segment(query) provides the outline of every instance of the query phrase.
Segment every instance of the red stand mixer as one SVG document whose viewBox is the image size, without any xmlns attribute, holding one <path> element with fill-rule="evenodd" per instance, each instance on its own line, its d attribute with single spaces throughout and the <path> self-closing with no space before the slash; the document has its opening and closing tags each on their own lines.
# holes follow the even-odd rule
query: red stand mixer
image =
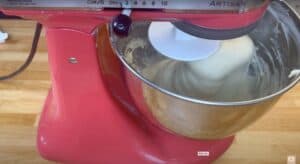
<svg viewBox="0 0 300 164">
<path fill-rule="evenodd" d="M 127 65 L 115 55 L 115 47 L 111 45 L 110 35 L 117 35 L 114 37 L 126 38 L 131 32 L 132 23 L 140 21 L 172 21 L 176 27 L 190 34 L 208 39 L 219 40 L 234 38 L 247 34 L 254 29 L 267 10 L 270 0 L 255 0 L 251 1 L 239 0 L 222 1 L 216 0 L 131 0 L 127 1 L 95 0 L 5 0 L 0 3 L 0 10 L 9 15 L 16 15 L 28 19 L 37 20 L 45 26 L 48 46 L 52 83 L 52 87 L 47 98 L 38 128 L 38 150 L 43 157 L 50 160 L 66 163 L 211 163 L 223 154 L 232 143 L 234 133 L 250 124 L 267 111 L 278 98 L 268 100 L 262 98 L 250 107 L 252 111 L 244 110 L 246 102 L 238 103 L 233 106 L 225 103 L 228 112 L 222 111 L 205 115 L 211 120 L 218 115 L 224 115 L 224 120 L 214 120 L 215 124 L 208 125 L 217 129 L 219 123 L 223 125 L 219 132 L 195 135 L 180 129 L 180 124 L 177 130 L 171 125 L 156 120 L 152 113 L 147 112 L 147 104 L 135 101 L 139 97 L 143 97 L 143 91 L 131 88 L 127 89 L 129 84 L 142 89 L 138 76 L 132 76 L 129 70 L 124 70 Z M 299 78 L 295 78 L 285 89 L 291 88 Z M 233 115 L 228 114 L 238 110 L 244 112 Z M 221 104 L 211 104 L 204 102 L 204 106 L 217 105 Z M 220 110 L 209 107 L 211 111 Z M 263 106 L 266 109 L 255 110 Z M 272 97 L 280 97 L 273 93 Z M 239 128 L 233 125 L 239 123 Z M 198 102 L 192 101 L 196 106 Z M 178 95 L 175 99 L 181 99 Z"/>
</svg>

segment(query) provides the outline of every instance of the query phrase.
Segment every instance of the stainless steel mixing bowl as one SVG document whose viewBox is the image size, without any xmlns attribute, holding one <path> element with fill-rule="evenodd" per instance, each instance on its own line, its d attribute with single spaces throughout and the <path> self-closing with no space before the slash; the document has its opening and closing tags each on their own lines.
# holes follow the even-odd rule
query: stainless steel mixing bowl
<svg viewBox="0 0 300 164">
<path fill-rule="evenodd" d="M 182 94 L 176 90 L 162 87 L 145 74 L 145 70 L 151 70 L 157 63 L 165 60 L 169 60 L 154 49 L 149 42 L 147 34 L 150 22 L 135 22 L 132 26 L 131 34 L 127 37 L 121 38 L 115 35 L 110 31 L 110 43 L 108 40 L 105 28 L 100 29 L 99 41 L 100 47 L 106 47 L 106 49 L 99 49 L 99 56 L 103 74 L 107 82 L 108 87 L 114 96 L 131 111 L 135 113 L 141 112 L 144 117 L 155 125 L 172 133 L 195 139 L 212 139 L 223 138 L 232 135 L 251 124 L 272 108 L 279 98 L 283 94 L 293 87 L 300 79 L 299 75 L 300 63 L 300 24 L 299 17 L 295 11 L 283 1 L 273 1 L 267 12 L 256 28 L 249 35 L 255 43 L 256 49 L 256 54 L 251 61 L 246 73 L 253 80 L 251 83 L 241 80 L 236 80 L 231 89 L 239 91 L 246 87 L 250 88 L 246 94 L 235 94 L 235 91 L 231 96 L 197 97 L 187 94 Z"/>
</svg>

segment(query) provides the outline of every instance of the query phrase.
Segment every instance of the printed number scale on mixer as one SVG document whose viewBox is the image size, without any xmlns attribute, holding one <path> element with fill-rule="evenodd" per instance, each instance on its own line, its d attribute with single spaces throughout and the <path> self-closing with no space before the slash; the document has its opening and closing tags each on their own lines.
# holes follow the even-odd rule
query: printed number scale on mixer
<svg viewBox="0 0 300 164">
<path fill-rule="evenodd" d="M 126 0 L 128 1 L 120 0 L 61 0 L 53 0 L 49 1 L 41 0 L 2 0 L 0 3 L 1 6 L 5 7 L 24 8 L 31 8 L 29 7 L 36 8 L 88 8 L 92 9 L 111 8 L 120 8 L 155 9 L 178 10 L 236 10 L 241 11 L 241 9 L 251 8 L 255 8 L 264 4 L 267 0 L 240 1 L 240 0 L 188 0 Z"/>
</svg>

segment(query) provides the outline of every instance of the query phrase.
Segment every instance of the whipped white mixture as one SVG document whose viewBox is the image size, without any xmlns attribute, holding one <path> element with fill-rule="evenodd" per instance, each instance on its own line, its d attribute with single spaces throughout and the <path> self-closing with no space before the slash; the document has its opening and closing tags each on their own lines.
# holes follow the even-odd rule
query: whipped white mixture
<svg viewBox="0 0 300 164">
<path fill-rule="evenodd" d="M 247 83 L 252 81 L 246 75 L 251 58 L 256 54 L 254 43 L 249 36 L 244 36 L 239 38 L 222 41 L 220 47 L 216 53 L 205 59 L 192 62 L 185 62 L 170 60 L 166 59 L 143 71 L 143 74 L 156 84 L 163 88 L 185 96 L 189 96 L 195 98 L 210 98 L 224 100 L 230 100 L 231 98 L 240 96 L 245 97 L 240 94 L 247 94 L 247 88 L 243 88 L 237 87 L 242 83 Z"/>
</svg>

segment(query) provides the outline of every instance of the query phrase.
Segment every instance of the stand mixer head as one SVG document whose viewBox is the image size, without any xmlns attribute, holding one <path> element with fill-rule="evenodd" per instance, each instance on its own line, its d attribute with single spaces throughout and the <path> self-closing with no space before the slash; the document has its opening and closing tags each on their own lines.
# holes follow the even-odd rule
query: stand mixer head
<svg viewBox="0 0 300 164">
<path fill-rule="evenodd" d="M 73 10 L 83 10 L 96 12 L 99 11 L 97 16 L 101 19 L 108 19 L 105 21 L 112 21 L 113 31 L 119 35 L 128 35 L 132 21 L 150 20 L 171 21 L 174 26 L 160 25 L 149 33 L 150 39 L 154 40 L 153 46 L 166 55 L 172 54 L 169 57 L 180 60 L 185 60 L 190 61 L 203 59 L 214 53 L 220 46 L 218 40 L 232 39 L 246 34 L 253 30 L 263 15 L 270 0 L 256 0 L 252 1 L 236 0 L 227 1 L 215 0 L 204 0 L 206 1 L 192 0 L 183 1 L 177 0 L 168 0 L 120 1 L 82 1 L 78 0 L 68 1 L 42 1 L 36 0 L 29 3 L 21 1 L 3 1 L 1 6 L 5 8 L 21 9 L 23 8 L 28 9 L 57 10 L 62 9 L 66 11 Z M 124 9 L 123 13 L 117 16 L 116 13 L 108 16 L 104 14 L 113 11 L 118 11 L 115 9 Z M 175 43 L 179 39 L 178 45 L 172 46 L 167 45 Z M 175 30 L 177 34 L 170 34 L 170 30 Z M 169 33 L 169 35 L 161 35 L 161 33 Z M 182 51 L 190 51 L 184 55 Z M 180 38 L 174 38 L 175 35 Z M 168 53 L 172 51 L 174 53 Z M 194 40 L 196 37 L 197 41 Z"/>
<path fill-rule="evenodd" d="M 211 30 L 215 34 L 216 30 L 232 30 L 239 31 L 245 34 L 248 28 L 257 22 L 263 15 L 270 0 L 252 0 L 254 1 L 236 0 L 225 1 L 217 0 L 188 0 L 184 1 L 178 0 L 147 0 L 143 1 L 131 0 L 130 1 L 92 0 L 83 1 L 79 0 L 53 0 L 49 1 L 35 0 L 29 2 L 20 0 L 13 1 L 5 0 L 0 2 L 0 7 L 5 10 L 29 10 L 31 9 L 39 11 L 57 11 L 62 10 L 65 12 L 72 11 L 88 11 L 92 13 L 98 13 L 97 17 L 102 19 L 111 20 L 112 18 L 107 16 L 110 12 L 118 13 L 120 9 L 128 9 L 137 10 L 132 13 L 131 19 L 136 20 L 144 19 L 145 20 L 180 20 L 185 22 L 176 23 L 175 25 L 182 30 L 197 33 L 204 33 L 194 27 L 200 26 L 202 29 Z M 129 25 L 124 25 L 128 22 L 117 22 L 118 24 L 116 28 L 121 27 L 121 29 Z M 192 23 L 195 26 L 187 26 Z M 102 15 L 100 15 L 104 12 L 108 13 Z M 123 26 L 119 24 L 125 23 Z M 116 16 L 115 14 L 110 16 Z"/>
</svg>

